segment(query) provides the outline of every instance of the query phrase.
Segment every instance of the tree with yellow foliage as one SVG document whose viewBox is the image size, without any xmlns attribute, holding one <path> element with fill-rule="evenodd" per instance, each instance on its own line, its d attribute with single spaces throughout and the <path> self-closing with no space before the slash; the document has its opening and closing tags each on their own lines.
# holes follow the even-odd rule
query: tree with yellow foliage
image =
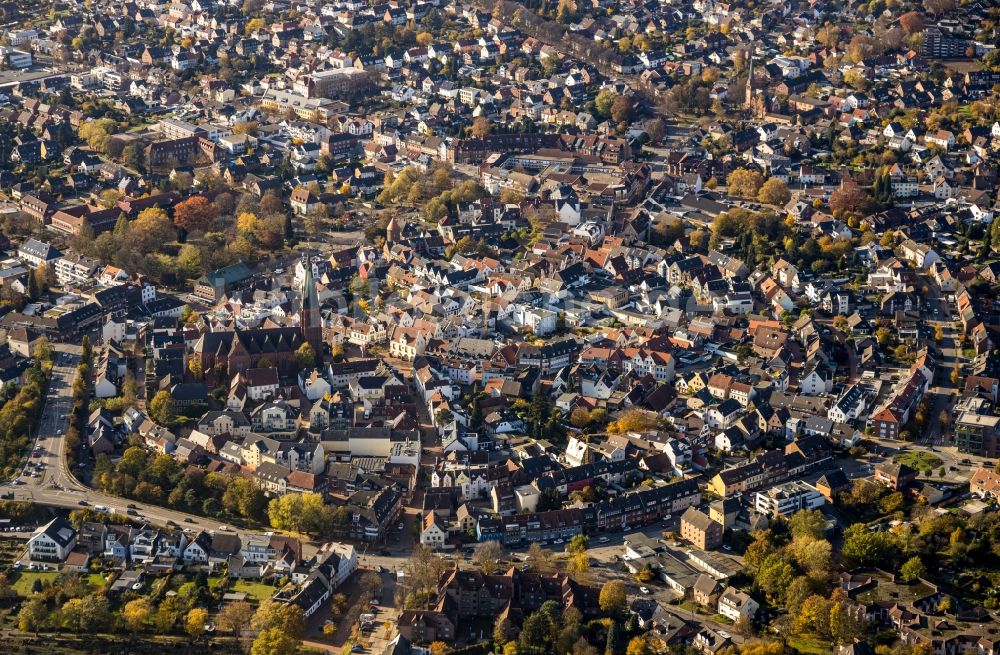
<svg viewBox="0 0 1000 655">
<path fill-rule="evenodd" d="M 632 638 L 627 646 L 626 655 L 649 655 L 650 651 L 650 648 L 645 636 L 640 635 Z"/>
<path fill-rule="evenodd" d="M 151 615 L 151 609 L 148 600 L 144 598 L 137 598 L 126 603 L 122 611 L 122 616 L 126 625 L 131 632 L 139 632 L 145 627 L 149 620 Z"/>
<path fill-rule="evenodd" d="M 621 434 L 629 432 L 643 432 L 655 429 L 659 422 L 653 413 L 634 408 L 625 411 L 617 420 L 608 424 L 607 431 L 614 434 Z"/>
<path fill-rule="evenodd" d="M 243 234 L 253 235 L 259 227 L 260 222 L 257 216 L 250 212 L 242 212 L 236 218 L 236 225 L 237 231 Z"/>
<path fill-rule="evenodd" d="M 257 17 L 259 18 L 254 18 L 248 21 L 245 27 L 245 35 L 249 36 L 250 35 L 264 28 L 266 24 L 263 18 Z"/>
<path fill-rule="evenodd" d="M 192 608 L 187 614 L 185 622 L 185 631 L 194 641 L 202 636 L 205 631 L 205 626 L 208 616 L 207 610 L 200 608 Z"/>
<path fill-rule="evenodd" d="M 585 552 L 579 552 L 572 555 L 567 562 L 567 573 L 578 581 L 585 580 L 588 576 L 590 567 L 588 554 Z"/>
</svg>

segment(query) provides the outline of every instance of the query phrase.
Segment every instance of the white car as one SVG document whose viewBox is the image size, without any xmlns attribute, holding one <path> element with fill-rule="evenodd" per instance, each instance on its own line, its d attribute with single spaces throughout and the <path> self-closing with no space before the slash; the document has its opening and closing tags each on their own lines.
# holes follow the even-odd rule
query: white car
<svg viewBox="0 0 1000 655">
<path fill-rule="evenodd" d="M 640 592 L 646 595 L 652 594 L 651 593 L 650 589 L 644 586 L 640 586 L 639 588 Z"/>
</svg>

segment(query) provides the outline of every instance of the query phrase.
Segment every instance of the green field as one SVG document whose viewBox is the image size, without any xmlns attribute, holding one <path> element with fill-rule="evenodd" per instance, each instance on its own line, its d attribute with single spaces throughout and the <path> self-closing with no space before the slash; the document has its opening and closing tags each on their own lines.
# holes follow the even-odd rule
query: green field
<svg viewBox="0 0 1000 655">
<path fill-rule="evenodd" d="M 893 462 L 906 465 L 918 471 L 928 474 L 941 467 L 943 463 L 941 459 L 931 453 L 924 451 L 906 451 L 898 454 L 893 458 Z"/>
<path fill-rule="evenodd" d="M 42 583 L 54 581 L 58 577 L 58 572 L 42 572 L 26 571 L 19 574 L 17 580 L 13 583 L 12 587 L 17 594 L 22 597 L 27 597 L 31 595 L 33 586 L 36 579 L 40 579 Z"/>
<path fill-rule="evenodd" d="M 807 636 L 792 636 L 788 635 L 787 640 L 788 644 L 804 655 L 828 655 L 834 651 L 833 647 L 831 643 L 819 638 Z"/>
<path fill-rule="evenodd" d="M 104 588 L 106 584 L 105 578 L 102 574 L 96 573 L 91 573 L 86 576 L 86 579 L 91 589 L 95 590 L 100 590 Z"/>
<path fill-rule="evenodd" d="M 253 582 L 242 580 L 238 580 L 231 586 L 231 591 L 238 592 L 242 592 L 247 594 L 249 598 L 257 601 L 258 603 L 270 598 L 275 593 L 276 589 L 274 586 L 266 584 Z"/>
</svg>

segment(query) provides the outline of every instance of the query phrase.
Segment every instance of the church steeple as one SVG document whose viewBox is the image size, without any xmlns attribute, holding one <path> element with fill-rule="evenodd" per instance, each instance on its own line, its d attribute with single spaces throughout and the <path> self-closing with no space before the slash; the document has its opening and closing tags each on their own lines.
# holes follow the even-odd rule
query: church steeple
<svg viewBox="0 0 1000 655">
<path fill-rule="evenodd" d="M 402 226 L 400 221 L 398 221 L 396 216 L 394 215 L 390 220 L 386 228 L 386 243 L 390 246 L 394 245 L 400 242 L 402 237 Z"/>
<path fill-rule="evenodd" d="M 318 356 L 322 354 L 322 324 L 318 298 L 312 268 L 310 256 L 306 255 L 303 260 L 304 272 L 300 293 L 301 304 L 299 316 L 300 324 L 300 330 L 304 339 L 312 345 Z"/>
<path fill-rule="evenodd" d="M 753 109 L 753 104 L 756 88 L 754 74 L 754 50 L 751 46 L 749 53 L 749 68 L 747 80 L 745 87 L 745 94 L 744 105 L 745 109 L 749 111 Z"/>
</svg>

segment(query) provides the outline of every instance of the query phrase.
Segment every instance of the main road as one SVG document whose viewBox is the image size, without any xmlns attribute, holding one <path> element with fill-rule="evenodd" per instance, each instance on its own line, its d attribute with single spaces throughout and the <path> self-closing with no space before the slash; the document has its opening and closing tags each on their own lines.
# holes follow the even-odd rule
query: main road
<svg viewBox="0 0 1000 655">
<path fill-rule="evenodd" d="M 60 344 L 54 347 L 55 361 L 30 455 L 19 476 L 0 485 L 0 489 L 9 498 L 69 509 L 93 508 L 98 507 L 124 515 L 130 512 L 133 519 L 160 526 L 174 525 L 196 531 L 236 531 L 217 520 L 193 515 L 167 508 L 143 503 L 105 494 L 85 486 L 70 473 L 66 465 L 66 436 L 72 408 L 72 389 L 82 351 L 76 346 Z M 248 530 L 239 530 L 243 534 L 264 534 Z"/>
</svg>

